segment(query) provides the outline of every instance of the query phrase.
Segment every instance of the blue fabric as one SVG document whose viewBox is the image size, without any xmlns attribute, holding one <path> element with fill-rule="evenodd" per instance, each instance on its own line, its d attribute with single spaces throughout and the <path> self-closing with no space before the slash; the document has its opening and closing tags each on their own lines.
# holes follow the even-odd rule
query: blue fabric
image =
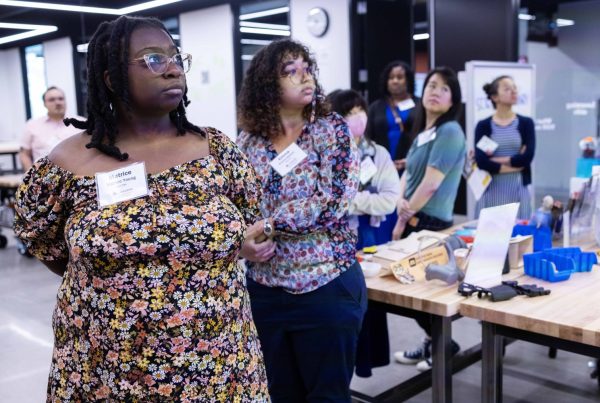
<svg viewBox="0 0 600 403">
<path fill-rule="evenodd" d="M 386 115 L 388 123 L 388 131 L 389 151 L 391 156 L 397 155 L 397 149 L 401 138 L 404 133 L 401 129 L 399 124 L 396 123 L 395 118 L 389 105 L 386 108 Z M 400 111 L 400 109 L 396 107 L 396 111 L 404 122 L 408 121 L 410 110 Z"/>
<path fill-rule="evenodd" d="M 367 305 L 367 291 L 364 277 L 359 264 L 355 263 L 349 269 L 327 284 L 313 291 L 302 294 L 292 294 L 279 287 L 267 287 L 247 278 L 253 317 L 259 336 L 264 356 L 270 394 L 273 403 L 284 402 L 329 402 L 350 403 L 349 387 L 355 363 L 357 340 Z"/>
<path fill-rule="evenodd" d="M 388 123 L 388 131 L 389 151 L 392 156 L 396 155 L 397 148 L 402 134 L 400 127 L 395 121 L 395 117 L 394 117 L 390 107 L 388 106 L 386 109 L 386 115 Z"/>
</svg>

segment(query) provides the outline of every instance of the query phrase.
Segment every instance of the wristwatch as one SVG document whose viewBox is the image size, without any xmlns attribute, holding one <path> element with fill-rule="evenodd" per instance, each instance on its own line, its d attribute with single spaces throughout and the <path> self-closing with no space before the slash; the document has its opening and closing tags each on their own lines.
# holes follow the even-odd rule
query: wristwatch
<svg viewBox="0 0 600 403">
<path fill-rule="evenodd" d="M 270 221 L 269 219 L 265 219 L 263 228 L 263 232 L 266 236 L 270 238 L 273 234 L 274 230 L 273 226 Z"/>
</svg>

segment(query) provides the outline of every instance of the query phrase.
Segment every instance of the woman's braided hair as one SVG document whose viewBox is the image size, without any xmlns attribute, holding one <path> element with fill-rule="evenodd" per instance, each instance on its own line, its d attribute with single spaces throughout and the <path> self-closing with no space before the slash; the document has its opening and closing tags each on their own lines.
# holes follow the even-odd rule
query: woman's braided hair
<svg viewBox="0 0 600 403">
<path fill-rule="evenodd" d="M 116 98 L 128 109 L 130 108 L 129 99 L 128 71 L 129 59 L 129 47 L 131 34 L 137 27 L 144 26 L 157 28 L 163 30 L 173 39 L 166 28 L 159 20 L 154 18 L 122 16 L 117 19 L 109 22 L 103 22 L 97 29 L 88 45 L 87 65 L 88 73 L 88 94 L 87 107 L 88 117 L 86 122 L 71 118 L 64 119 L 65 126 L 72 125 L 79 129 L 83 129 L 92 137 L 86 148 L 96 148 L 101 152 L 122 161 L 128 159 L 128 154 L 122 152 L 115 144 L 118 132 L 117 124 L 119 117 L 116 110 L 112 105 L 112 101 Z M 184 135 L 188 130 L 204 136 L 204 132 L 198 127 L 187 120 L 185 107 L 189 104 L 186 87 L 183 98 L 175 110 L 169 113 L 170 119 L 176 127 L 178 135 Z M 112 92 L 106 85 L 104 79 L 104 71 L 108 71 Z"/>
</svg>

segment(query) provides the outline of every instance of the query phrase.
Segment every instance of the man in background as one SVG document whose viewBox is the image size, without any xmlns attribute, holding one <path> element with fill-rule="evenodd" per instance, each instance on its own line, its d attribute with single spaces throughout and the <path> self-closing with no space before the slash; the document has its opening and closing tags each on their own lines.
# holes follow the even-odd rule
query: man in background
<svg viewBox="0 0 600 403">
<path fill-rule="evenodd" d="M 30 119 L 26 124 L 25 131 L 21 140 L 20 159 L 24 170 L 26 171 L 32 166 L 34 162 L 43 157 L 48 155 L 53 148 L 63 140 L 82 131 L 71 126 L 66 126 L 63 122 L 66 111 L 66 103 L 64 91 L 52 85 L 44 92 L 43 97 L 44 105 L 48 111 L 47 115 L 39 118 Z"/>
</svg>

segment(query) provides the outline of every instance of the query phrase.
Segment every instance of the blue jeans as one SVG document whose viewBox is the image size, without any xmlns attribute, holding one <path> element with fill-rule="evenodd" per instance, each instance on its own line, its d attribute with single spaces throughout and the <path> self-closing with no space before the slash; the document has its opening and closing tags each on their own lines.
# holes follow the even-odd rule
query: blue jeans
<svg viewBox="0 0 600 403">
<path fill-rule="evenodd" d="M 355 362 L 356 348 L 358 336 L 367 304 L 367 294 L 365 281 L 359 264 L 355 263 L 351 268 L 329 283 L 313 291 L 303 294 L 291 294 L 280 288 L 265 287 L 248 278 L 248 284 L 254 321 L 257 328 L 265 360 L 269 389 L 273 402 L 351 402 L 349 388 Z"/>
</svg>

